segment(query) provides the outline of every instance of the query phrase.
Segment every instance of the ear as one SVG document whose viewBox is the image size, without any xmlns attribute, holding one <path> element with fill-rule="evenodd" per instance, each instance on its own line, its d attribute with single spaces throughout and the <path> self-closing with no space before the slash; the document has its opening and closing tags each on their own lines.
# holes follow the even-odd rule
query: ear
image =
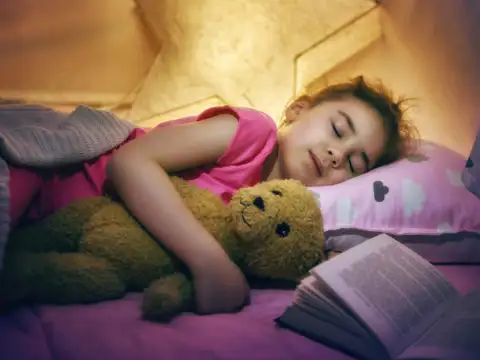
<svg viewBox="0 0 480 360">
<path fill-rule="evenodd" d="M 310 103 L 306 100 L 296 100 L 288 106 L 285 112 L 285 121 L 289 124 L 297 120 L 298 117 L 304 112 L 310 109 L 311 107 Z"/>
</svg>

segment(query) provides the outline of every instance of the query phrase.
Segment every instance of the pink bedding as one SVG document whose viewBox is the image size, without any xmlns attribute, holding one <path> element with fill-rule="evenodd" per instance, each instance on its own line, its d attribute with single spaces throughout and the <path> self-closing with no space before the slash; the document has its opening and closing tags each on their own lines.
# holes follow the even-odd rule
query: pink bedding
<svg viewBox="0 0 480 360">
<path fill-rule="evenodd" d="M 106 359 L 125 360 L 172 360 L 176 359 L 215 360 L 273 359 L 280 360 L 298 358 L 304 360 L 325 359 L 332 360 L 353 359 L 342 353 L 283 329 L 277 328 L 273 321 L 291 301 L 292 290 L 254 290 L 251 305 L 238 314 L 207 316 L 202 317 L 188 314 L 178 318 L 168 325 L 159 325 L 139 320 L 139 294 L 130 294 L 125 299 L 86 306 L 76 306 L 58 307 L 47 306 L 21 309 L 7 316 L 0 317 L 0 359 L 5 360 L 102 360 Z M 467 266 L 438 266 L 444 275 L 462 292 L 475 288 L 480 288 L 480 265 Z"/>
</svg>

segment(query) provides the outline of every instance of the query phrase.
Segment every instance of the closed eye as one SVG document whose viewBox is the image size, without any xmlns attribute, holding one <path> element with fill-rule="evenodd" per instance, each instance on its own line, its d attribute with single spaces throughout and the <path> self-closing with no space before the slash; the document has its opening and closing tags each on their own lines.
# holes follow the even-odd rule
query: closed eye
<svg viewBox="0 0 480 360">
<path fill-rule="evenodd" d="M 332 129 L 336 137 L 341 138 L 343 137 L 343 135 L 338 129 L 334 123 L 333 121 L 332 124 Z M 354 168 L 352 163 L 351 158 L 352 157 L 348 156 L 348 164 L 350 172 L 355 175 L 356 173 L 355 169 Z"/>
<path fill-rule="evenodd" d="M 361 174 L 367 171 L 362 165 L 363 165 L 363 159 L 360 158 L 362 154 L 355 154 L 354 156 L 356 157 L 352 158 L 352 156 L 348 156 L 348 166 L 353 176 Z"/>
<path fill-rule="evenodd" d="M 340 132 L 334 123 L 332 121 L 331 125 L 332 123 L 332 129 L 336 137 L 337 136 L 338 138 L 342 138 L 343 135 Z"/>
<path fill-rule="evenodd" d="M 356 175 L 357 172 L 355 170 L 352 164 L 351 158 L 352 157 L 348 156 L 348 163 L 350 170 L 353 175 Z"/>
<path fill-rule="evenodd" d="M 344 117 L 352 134 L 352 135 L 356 135 L 356 133 L 357 133 L 355 128 L 354 123 L 349 115 L 343 111 L 339 110 L 339 114 Z M 362 166 L 362 170 L 358 172 L 358 171 L 355 173 L 360 173 L 364 171 L 368 171 L 368 170 L 370 166 L 370 160 L 366 153 L 363 150 L 360 155 L 364 164 L 364 166 Z M 351 162 L 349 159 L 350 167 L 354 170 L 352 165 L 351 167 Z"/>
</svg>

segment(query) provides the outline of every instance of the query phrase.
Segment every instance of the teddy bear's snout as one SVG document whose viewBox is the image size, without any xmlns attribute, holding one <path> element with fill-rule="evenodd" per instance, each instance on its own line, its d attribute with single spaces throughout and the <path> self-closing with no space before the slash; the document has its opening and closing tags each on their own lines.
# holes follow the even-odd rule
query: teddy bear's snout
<svg viewBox="0 0 480 360">
<path fill-rule="evenodd" d="M 253 205 L 257 207 L 260 211 L 264 211 L 265 209 L 265 205 L 263 199 L 260 197 L 256 197 L 253 201 Z"/>
</svg>

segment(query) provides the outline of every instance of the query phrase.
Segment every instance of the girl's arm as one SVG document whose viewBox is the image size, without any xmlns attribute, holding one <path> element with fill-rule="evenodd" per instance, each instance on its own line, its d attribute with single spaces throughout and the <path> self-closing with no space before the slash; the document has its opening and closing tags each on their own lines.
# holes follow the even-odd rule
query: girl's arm
<svg viewBox="0 0 480 360">
<path fill-rule="evenodd" d="M 150 232 L 188 266 L 194 277 L 198 312 L 208 313 L 232 311 L 242 306 L 248 298 L 248 287 L 242 273 L 230 260 L 220 245 L 194 217 L 184 204 L 168 177 L 167 173 L 214 163 L 225 153 L 237 129 L 237 120 L 233 115 L 223 114 L 198 122 L 176 126 L 158 127 L 145 135 L 128 143 L 115 152 L 108 165 L 108 174 L 121 198 L 129 209 Z"/>
</svg>

